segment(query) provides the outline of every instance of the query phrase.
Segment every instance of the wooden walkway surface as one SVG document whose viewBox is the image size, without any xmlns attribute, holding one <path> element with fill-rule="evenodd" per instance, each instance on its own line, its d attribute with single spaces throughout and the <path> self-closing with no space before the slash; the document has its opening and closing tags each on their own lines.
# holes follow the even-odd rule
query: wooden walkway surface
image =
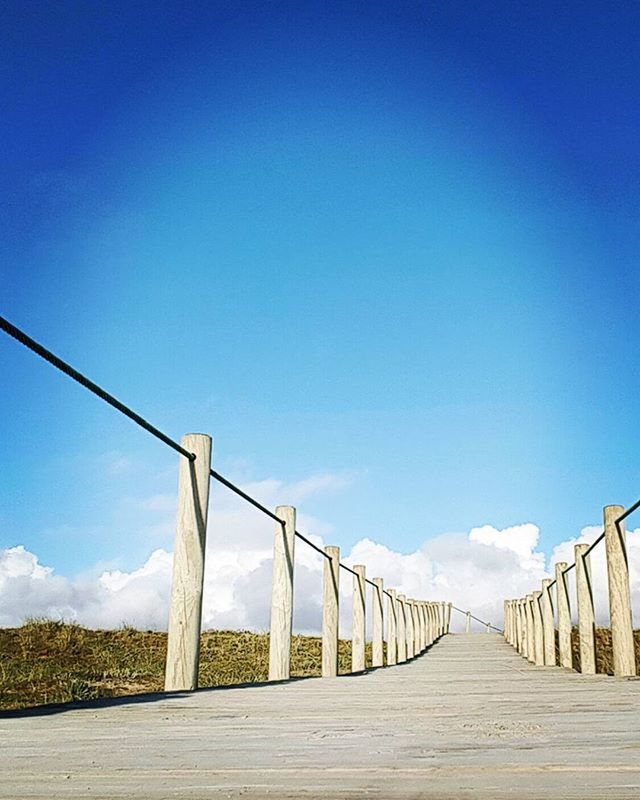
<svg viewBox="0 0 640 800">
<path fill-rule="evenodd" d="M 154 798 L 334 798 L 433 798 L 439 800 L 522 798 L 640 799 L 640 681 L 599 676 L 587 677 L 554 668 L 533 667 L 523 660 L 498 636 L 487 634 L 447 635 L 422 656 L 401 666 L 348 677 L 294 681 L 284 684 L 200 691 L 191 695 L 156 695 L 96 708 L 78 708 L 57 713 L 0 717 L 0 798 Z"/>
</svg>

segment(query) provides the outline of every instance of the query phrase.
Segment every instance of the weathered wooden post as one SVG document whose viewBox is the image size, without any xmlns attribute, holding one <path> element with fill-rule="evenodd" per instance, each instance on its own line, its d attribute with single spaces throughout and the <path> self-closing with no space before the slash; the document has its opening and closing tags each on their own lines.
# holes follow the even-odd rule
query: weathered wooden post
<svg viewBox="0 0 640 800">
<path fill-rule="evenodd" d="M 414 632 L 412 606 L 412 600 L 407 598 L 405 601 L 405 614 L 406 636 L 406 655 L 407 659 L 413 658 L 414 654 L 413 644 L 414 642 Z"/>
<path fill-rule="evenodd" d="M 323 586 L 322 661 L 322 677 L 335 677 L 338 673 L 339 610 L 339 593 L 340 551 L 339 547 L 327 546 L 323 549 L 328 557 L 324 559 Z"/>
<path fill-rule="evenodd" d="M 556 660 L 554 614 L 550 586 L 553 581 L 545 578 L 542 582 L 542 593 L 541 604 L 544 645 L 544 664 L 547 666 L 556 666 Z"/>
<path fill-rule="evenodd" d="M 466 613 L 466 627 L 465 631 L 466 633 L 470 633 L 471 627 L 471 614 L 468 610 Z"/>
<path fill-rule="evenodd" d="M 195 460 L 191 461 L 185 457 L 180 458 L 177 520 L 173 562 L 171 596 L 169 616 L 167 653 L 165 667 L 165 691 L 196 690 L 198 683 L 199 651 L 201 624 L 210 475 L 212 443 L 211 437 L 204 434 L 186 434 L 181 441 L 181 447 L 195 455 Z"/>
<path fill-rule="evenodd" d="M 397 597 L 397 608 L 398 612 L 397 623 L 397 662 L 400 663 L 407 661 L 406 632 L 406 628 L 405 595 L 399 594 Z"/>
<path fill-rule="evenodd" d="M 387 596 L 387 662 L 388 666 L 397 664 L 397 618 L 398 612 L 397 608 L 396 589 L 389 589 Z"/>
<path fill-rule="evenodd" d="M 522 627 L 521 604 L 520 598 L 514 601 L 515 636 L 515 646 L 518 653 L 522 654 L 522 648 L 523 634 Z"/>
<path fill-rule="evenodd" d="M 444 634 L 445 624 L 445 603 L 442 601 L 438 603 L 439 632 L 439 636 L 442 636 Z"/>
<path fill-rule="evenodd" d="M 595 620 L 590 570 L 589 556 L 584 554 L 589 548 L 589 544 L 576 544 L 574 548 L 576 569 L 576 586 L 578 613 L 578 624 L 579 630 L 581 674 L 595 674 L 596 670 L 595 643 Z"/>
<path fill-rule="evenodd" d="M 572 669 L 573 664 L 572 657 L 571 630 L 571 617 L 568 585 L 568 581 L 565 572 L 567 566 L 567 562 L 559 562 L 555 564 L 556 587 L 556 599 L 558 622 L 558 638 L 559 660 L 561 667 Z"/>
<path fill-rule="evenodd" d="M 365 589 L 366 567 L 363 565 L 355 565 L 352 570 L 356 573 L 354 576 L 353 591 L 352 658 L 352 673 L 364 671 L 366 667 L 365 656 L 366 624 L 366 598 Z"/>
<path fill-rule="evenodd" d="M 373 592 L 373 614 L 372 637 L 372 666 L 377 667 L 384 666 L 383 623 L 383 578 L 373 578 L 374 587 Z"/>
<path fill-rule="evenodd" d="M 425 600 L 420 603 L 421 622 L 422 648 L 424 651 L 428 645 L 428 630 L 427 607 Z"/>
<path fill-rule="evenodd" d="M 527 658 L 531 663 L 535 663 L 535 631 L 533 609 L 533 594 L 527 594 L 525 602 L 525 606 L 527 625 Z"/>
<path fill-rule="evenodd" d="M 521 609 L 522 625 L 523 639 L 522 654 L 524 658 L 529 659 L 529 626 L 527 609 L 528 607 L 528 601 L 526 596 L 521 597 Z"/>
<path fill-rule="evenodd" d="M 290 662 L 293 610 L 294 553 L 296 520 L 296 509 L 291 506 L 278 506 L 275 513 L 283 521 L 276 524 L 274 543 L 272 574 L 272 595 L 269 648 L 269 681 L 285 680 L 290 678 Z"/>
<path fill-rule="evenodd" d="M 446 623 L 445 632 L 447 635 L 450 631 L 450 622 L 452 610 L 452 604 L 450 601 L 447 605 Z"/>
<path fill-rule="evenodd" d="M 418 602 L 417 600 L 412 600 L 411 605 L 413 625 L 413 654 L 415 658 L 420 652 L 420 629 L 419 625 Z"/>
<path fill-rule="evenodd" d="M 487 623 L 486 626 L 486 633 L 490 633 L 491 631 L 491 623 Z"/>
<path fill-rule="evenodd" d="M 524 657 L 526 657 L 526 626 L 525 603 L 524 598 L 519 598 L 517 602 L 518 624 L 519 629 L 518 652 Z"/>
<path fill-rule="evenodd" d="M 542 618 L 541 601 L 542 591 L 533 592 L 534 642 L 535 665 L 544 665 L 544 634 Z"/>
<path fill-rule="evenodd" d="M 434 603 L 429 601 L 428 608 L 429 612 L 430 634 L 429 638 L 430 640 L 430 644 L 434 643 L 437 637 L 436 620 Z"/>
<path fill-rule="evenodd" d="M 608 577 L 608 587 L 614 675 L 619 677 L 636 676 L 635 653 L 629 580 L 629 571 L 626 550 L 626 537 L 624 521 L 615 522 L 625 512 L 621 505 L 609 505 L 604 508 L 605 541 Z"/>
<path fill-rule="evenodd" d="M 512 644 L 510 633 L 510 625 L 511 621 L 510 616 L 510 600 L 504 600 L 503 605 L 503 612 L 504 626 L 503 635 L 508 644 Z"/>
</svg>

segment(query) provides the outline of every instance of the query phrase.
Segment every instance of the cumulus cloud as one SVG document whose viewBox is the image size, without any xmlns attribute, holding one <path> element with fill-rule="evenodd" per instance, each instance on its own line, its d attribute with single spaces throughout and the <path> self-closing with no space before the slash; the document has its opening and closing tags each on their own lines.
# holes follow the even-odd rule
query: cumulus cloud
<svg viewBox="0 0 640 800">
<path fill-rule="evenodd" d="M 501 529 L 485 524 L 464 533 L 446 533 L 428 540 L 412 553 L 400 553 L 385 543 L 363 538 L 341 555 L 347 565 L 366 564 L 367 577 L 383 576 L 386 585 L 409 597 L 451 601 L 461 609 L 469 609 L 477 616 L 501 626 L 503 598 L 521 596 L 536 589 L 558 561 L 573 562 L 573 546 L 579 542 L 592 542 L 602 530 L 597 527 L 584 528 L 576 537 L 557 544 L 548 558 L 538 548 L 540 531 L 535 524 L 525 523 Z M 117 627 L 126 622 L 140 628 L 164 629 L 167 623 L 172 563 L 172 554 L 165 549 L 155 549 L 144 563 L 131 571 L 109 570 L 72 579 L 57 574 L 48 566 L 40 564 L 37 556 L 20 545 L 0 550 L 0 626 L 18 625 L 28 616 L 74 620 L 92 627 Z M 212 493 L 203 606 L 203 627 L 268 630 L 271 583 L 271 552 L 274 524 L 237 498 L 216 488 Z M 297 632 L 319 633 L 321 620 L 323 558 L 298 540 L 295 553 L 294 626 Z M 270 508 L 283 496 L 292 504 L 327 491 L 341 491 L 349 485 L 353 475 L 317 475 L 289 485 L 277 480 L 258 481 L 243 487 Z M 591 554 L 597 620 L 602 624 L 608 623 L 606 567 L 603 544 Z M 640 619 L 640 528 L 627 534 L 635 620 Z M 298 529 L 321 547 L 332 532 L 332 525 L 304 514 L 298 514 Z M 341 570 L 341 635 L 350 636 L 353 576 Z M 140 500 L 140 507 L 174 516 L 175 498 L 156 495 Z M 454 629 L 461 629 L 463 616 L 453 614 Z M 573 571 L 569 583 L 573 596 Z"/>
</svg>

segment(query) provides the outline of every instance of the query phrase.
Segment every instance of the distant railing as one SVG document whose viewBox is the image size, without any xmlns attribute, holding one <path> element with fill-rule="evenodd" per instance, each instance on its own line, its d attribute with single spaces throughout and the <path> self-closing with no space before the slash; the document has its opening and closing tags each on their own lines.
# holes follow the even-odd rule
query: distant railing
<svg viewBox="0 0 640 800">
<path fill-rule="evenodd" d="M 535 665 L 573 668 L 571 608 L 567 575 L 574 567 L 576 572 L 576 594 L 580 665 L 580 672 L 584 674 L 596 674 L 596 660 L 595 614 L 590 562 L 590 554 L 604 539 L 608 582 L 609 611 L 614 675 L 622 677 L 636 676 L 636 665 L 625 526 L 623 521 L 640 507 L 640 500 L 627 508 L 616 504 L 604 507 L 604 530 L 592 544 L 581 543 L 574 546 L 575 561 L 569 566 L 564 562 L 555 563 L 555 579 L 543 579 L 541 591 L 535 591 L 521 598 L 506 600 L 504 604 L 505 638 L 522 655 Z M 556 657 L 555 617 L 557 617 L 558 648 Z M 551 589 L 556 586 L 555 608 Z"/>
<path fill-rule="evenodd" d="M 293 615 L 294 547 L 297 537 L 324 557 L 322 621 L 322 677 L 338 675 L 339 605 L 339 576 L 341 568 L 353 575 L 352 673 L 365 671 L 366 611 L 366 583 L 372 587 L 372 667 L 385 666 L 384 642 L 386 638 L 386 666 L 396 665 L 419 655 L 449 630 L 452 604 L 407 598 L 393 589 L 385 589 L 382 577 L 367 579 L 365 565 L 348 566 L 340 561 L 340 549 L 335 546 L 319 547 L 296 529 L 296 509 L 291 506 L 278 506 L 273 512 L 212 468 L 212 440 L 209 435 L 197 433 L 185 435 L 179 444 L 98 385 L 1 316 L 0 329 L 120 412 L 180 455 L 177 521 L 174 552 L 165 679 L 165 691 L 197 689 L 210 478 L 216 480 L 276 522 L 273 557 L 269 658 L 269 681 L 289 679 Z M 387 597 L 385 615 L 383 595 Z"/>
</svg>

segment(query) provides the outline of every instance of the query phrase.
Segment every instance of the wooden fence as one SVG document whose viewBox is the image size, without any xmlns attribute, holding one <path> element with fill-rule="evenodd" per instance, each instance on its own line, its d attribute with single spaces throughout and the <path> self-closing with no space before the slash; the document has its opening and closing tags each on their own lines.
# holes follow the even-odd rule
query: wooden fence
<svg viewBox="0 0 640 800">
<path fill-rule="evenodd" d="M 628 565 L 626 546 L 625 519 L 640 506 L 640 501 L 626 510 L 620 505 L 609 505 L 604 508 L 604 531 L 591 545 L 581 543 L 574 546 L 575 562 L 569 566 L 564 562 L 555 563 L 555 579 L 544 579 L 540 589 L 520 598 L 506 600 L 504 604 L 504 637 L 517 651 L 531 662 L 540 666 L 558 666 L 571 669 L 573 665 L 571 636 L 572 632 L 571 607 L 568 574 L 575 567 L 576 605 L 579 638 L 580 670 L 583 674 L 595 674 L 596 667 L 595 615 L 590 563 L 590 552 L 604 540 L 607 568 L 609 611 L 614 675 L 621 677 L 636 676 L 636 667 Z"/>
</svg>

